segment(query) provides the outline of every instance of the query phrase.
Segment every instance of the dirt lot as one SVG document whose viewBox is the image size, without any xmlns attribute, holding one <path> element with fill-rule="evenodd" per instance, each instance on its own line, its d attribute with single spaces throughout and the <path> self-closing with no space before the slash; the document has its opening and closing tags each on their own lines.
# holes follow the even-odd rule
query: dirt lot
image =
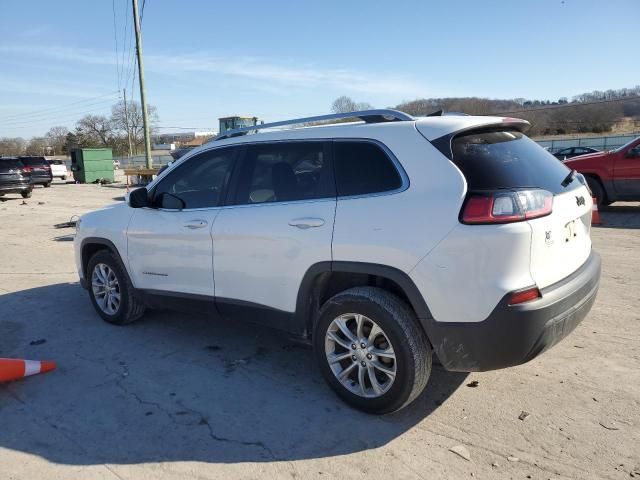
<svg viewBox="0 0 640 480">
<path fill-rule="evenodd" d="M 322 478 L 603 478 L 620 479 L 640 476 L 640 204 L 616 204 L 603 214 L 607 226 L 593 229 L 594 244 L 604 260 L 600 294 L 592 312 L 569 338 L 529 364 L 501 371 L 468 375 L 448 373 L 435 368 L 425 393 L 405 411 L 385 417 L 366 416 L 343 405 L 325 385 L 313 363 L 311 351 L 270 330 L 227 321 L 167 312 L 152 312 L 139 323 L 126 327 L 109 326 L 100 320 L 76 279 L 70 230 L 53 230 L 52 224 L 122 198 L 124 189 L 56 183 L 49 190 L 38 188 L 26 203 L 12 194 L 0 202 L 0 356 L 57 360 L 59 367 L 55 372 L 0 386 L 0 479 L 35 479 Z M 469 461 L 448 450 L 461 444 L 471 453 Z"/>
</svg>

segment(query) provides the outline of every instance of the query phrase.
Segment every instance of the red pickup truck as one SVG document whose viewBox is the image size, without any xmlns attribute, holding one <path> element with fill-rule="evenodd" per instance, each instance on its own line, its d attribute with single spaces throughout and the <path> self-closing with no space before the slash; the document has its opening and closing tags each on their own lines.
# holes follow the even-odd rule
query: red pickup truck
<svg viewBox="0 0 640 480">
<path fill-rule="evenodd" d="M 599 205 L 608 205 L 618 200 L 633 201 L 640 201 L 640 136 L 615 150 L 582 155 L 569 159 L 564 162 L 567 167 L 577 171 L 585 176 L 589 186 Z"/>
</svg>

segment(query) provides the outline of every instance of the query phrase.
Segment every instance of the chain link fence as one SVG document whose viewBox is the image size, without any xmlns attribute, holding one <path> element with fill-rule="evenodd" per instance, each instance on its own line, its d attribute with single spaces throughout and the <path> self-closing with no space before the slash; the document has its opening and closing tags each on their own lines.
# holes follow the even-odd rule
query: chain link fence
<svg viewBox="0 0 640 480">
<path fill-rule="evenodd" d="M 640 132 L 635 134 L 592 137 L 562 138 L 547 140 L 535 140 L 538 144 L 547 149 L 550 153 L 554 153 L 565 148 L 572 147 L 590 147 L 602 151 L 615 149 L 640 136 Z"/>
<path fill-rule="evenodd" d="M 113 160 L 119 162 L 121 168 L 125 168 L 146 167 L 146 159 L 145 155 L 137 155 L 130 157 L 125 156 L 119 157 L 114 157 Z M 153 155 L 152 158 L 153 165 L 156 166 L 161 165 L 159 166 L 165 165 L 171 161 L 173 161 L 173 157 L 170 155 Z"/>
</svg>

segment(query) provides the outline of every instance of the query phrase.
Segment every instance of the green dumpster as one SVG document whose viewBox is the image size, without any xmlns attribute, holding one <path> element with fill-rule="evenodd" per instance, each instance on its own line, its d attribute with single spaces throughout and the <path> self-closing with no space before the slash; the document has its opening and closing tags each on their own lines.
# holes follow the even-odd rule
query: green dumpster
<svg viewBox="0 0 640 480">
<path fill-rule="evenodd" d="M 72 165 L 71 166 L 75 180 L 81 183 L 92 183 L 97 180 L 104 179 L 114 182 L 114 168 L 113 163 L 112 150 L 108 148 L 95 149 L 89 148 L 82 149 L 74 149 L 70 151 Z"/>
</svg>

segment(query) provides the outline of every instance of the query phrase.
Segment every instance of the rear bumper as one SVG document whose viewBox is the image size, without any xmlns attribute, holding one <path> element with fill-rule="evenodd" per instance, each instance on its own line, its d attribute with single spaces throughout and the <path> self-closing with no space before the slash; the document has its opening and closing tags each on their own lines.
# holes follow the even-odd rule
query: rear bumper
<svg viewBox="0 0 640 480">
<path fill-rule="evenodd" d="M 14 182 L 0 183 L 0 193 L 19 193 L 28 191 L 32 189 L 32 185 L 30 181 L 31 180 L 27 180 L 22 182 Z"/>
<path fill-rule="evenodd" d="M 599 254 L 593 251 L 587 261 L 573 274 L 557 283 L 541 290 L 542 298 L 518 305 L 508 305 L 509 295 L 505 296 L 486 320 L 479 322 L 465 322 L 447 323 L 434 321 L 429 325 L 428 332 L 438 358 L 446 369 L 457 371 L 484 371 L 508 367 L 528 362 L 566 337 L 582 320 L 589 312 L 595 300 L 599 285 L 601 266 Z"/>
<path fill-rule="evenodd" d="M 51 183 L 53 180 L 53 176 L 49 174 L 50 175 L 44 174 L 40 174 L 36 175 L 32 175 L 31 179 L 31 183 L 34 184 L 42 184 Z"/>
</svg>

